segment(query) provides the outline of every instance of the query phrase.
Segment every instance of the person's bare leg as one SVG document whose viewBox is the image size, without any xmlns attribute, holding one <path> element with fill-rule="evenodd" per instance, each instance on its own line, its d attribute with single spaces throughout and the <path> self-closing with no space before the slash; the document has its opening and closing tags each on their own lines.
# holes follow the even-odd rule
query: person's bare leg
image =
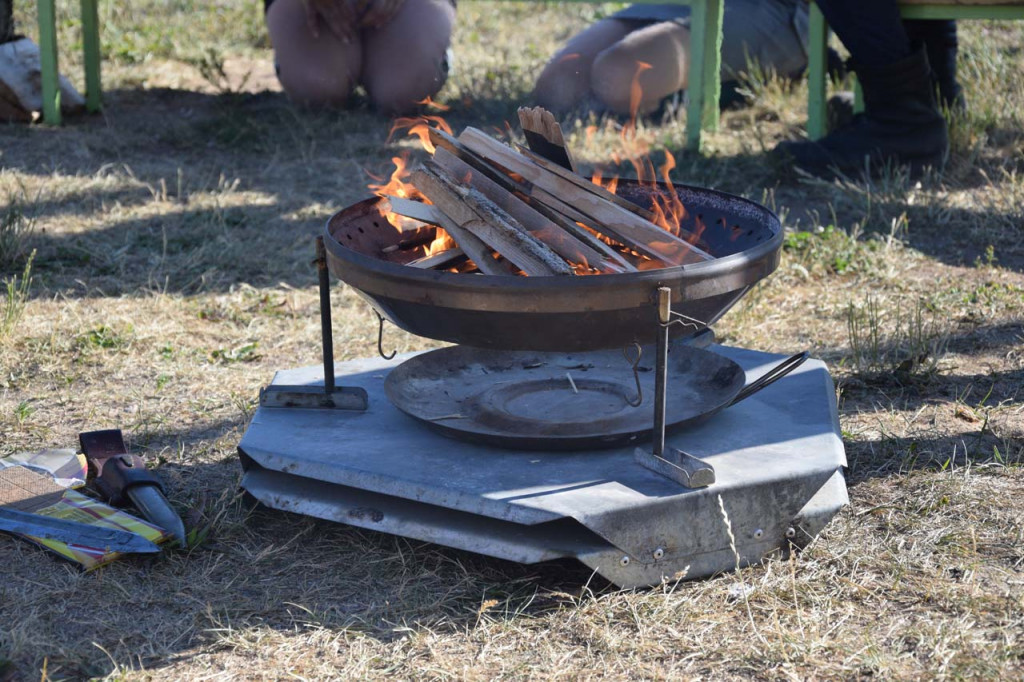
<svg viewBox="0 0 1024 682">
<path fill-rule="evenodd" d="M 360 42 L 357 38 L 346 44 L 336 36 L 321 22 L 318 36 L 314 36 L 308 26 L 304 0 L 275 0 L 267 11 L 266 20 L 271 41 L 274 49 L 279 81 L 287 94 L 296 102 L 309 105 L 341 105 L 346 102 L 362 68 L 362 51 Z"/>
<path fill-rule="evenodd" d="M 445 61 L 455 17 L 455 9 L 448 0 L 407 0 L 389 23 L 381 28 L 366 30 L 363 34 L 363 65 L 362 82 L 378 111 L 389 114 L 403 113 L 415 107 L 415 103 L 437 93 L 443 85 L 447 76 Z"/>
<path fill-rule="evenodd" d="M 636 23 L 606 18 L 594 24 L 575 36 L 546 64 L 537 81 L 534 92 L 534 97 L 538 104 L 557 114 L 563 113 L 577 104 L 590 90 L 592 65 L 596 56 L 628 35 Z"/>
<path fill-rule="evenodd" d="M 638 112 L 642 114 L 655 110 L 663 98 L 686 87 L 688 82 L 688 58 L 690 35 L 688 29 L 676 22 L 660 22 L 632 32 L 599 54 L 595 58 L 590 79 L 590 88 L 612 111 L 624 115 L 630 114 L 631 90 L 635 77 L 641 89 Z M 650 65 L 649 69 L 640 64 Z"/>
</svg>

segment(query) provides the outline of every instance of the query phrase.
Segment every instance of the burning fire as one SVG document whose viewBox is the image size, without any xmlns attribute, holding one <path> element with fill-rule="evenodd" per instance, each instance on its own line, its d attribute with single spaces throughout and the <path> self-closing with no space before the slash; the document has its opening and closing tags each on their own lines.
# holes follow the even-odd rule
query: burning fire
<svg viewBox="0 0 1024 682">
<path fill-rule="evenodd" d="M 369 189 L 380 197 L 391 196 L 421 200 L 426 203 L 430 203 L 408 179 L 411 173 L 408 167 L 408 154 L 404 153 L 399 156 L 392 157 L 392 161 L 395 167 L 387 182 L 383 184 L 381 178 L 371 175 L 378 182 L 367 185 Z M 385 202 L 380 202 L 379 207 L 382 216 L 394 227 L 400 232 L 415 229 L 423 225 L 419 222 L 398 215 L 388 210 L 391 206 Z"/>
<path fill-rule="evenodd" d="M 665 149 L 665 162 L 656 170 L 650 155 L 650 144 L 637 134 L 637 120 L 643 97 L 643 91 L 640 81 L 641 75 L 653 67 L 646 62 L 638 61 L 630 89 L 630 119 L 623 127 L 620 136 L 621 149 L 611 155 L 615 165 L 627 160 L 634 168 L 639 185 L 647 189 L 652 198 L 652 222 L 674 235 L 683 235 L 682 222 L 689 216 L 674 187 L 670 173 L 677 166 L 674 156 Z M 615 175 L 605 180 L 603 171 L 598 167 L 592 177 L 592 181 L 613 193 L 617 193 L 619 177 Z M 699 230 L 686 239 L 692 243 L 698 240 L 704 225 L 698 224 Z M 595 131 L 588 127 L 586 132 L 589 141 Z M 658 186 L 659 179 L 665 186 Z"/>
<path fill-rule="evenodd" d="M 670 172 L 677 166 L 674 156 L 666 150 L 663 163 L 656 167 L 652 159 L 650 142 L 638 133 L 638 116 L 643 99 L 641 74 L 653 68 L 651 64 L 638 61 L 630 87 L 630 117 L 619 135 L 620 149 L 612 153 L 612 160 L 617 165 L 625 161 L 633 165 L 638 183 L 650 196 L 651 221 L 671 234 L 696 244 L 707 227 L 697 216 L 692 218 L 693 225 L 686 232 L 682 228 L 683 221 L 691 220 L 673 185 Z M 449 110 L 448 106 L 435 102 L 428 97 L 417 104 L 437 112 L 396 119 L 389 133 L 388 142 L 401 130 L 416 138 L 427 153 L 434 154 L 435 148 L 430 139 L 430 129 L 435 128 L 454 136 L 452 128 L 440 114 Z M 409 154 L 405 152 L 392 158 L 395 167 L 387 181 L 376 177 L 368 188 L 379 196 L 393 196 L 431 203 L 410 181 Z M 379 204 L 381 213 L 399 233 L 424 229 L 424 223 L 392 213 L 389 203 L 383 201 Z M 424 246 L 424 256 L 430 256 L 459 246 L 445 230 L 438 227 L 434 231 L 434 240 Z M 597 167 L 591 178 L 592 182 L 613 194 L 617 194 L 621 177 Z M 660 263 L 644 254 L 627 249 L 625 251 L 640 270 L 661 267 Z M 577 275 L 598 273 L 581 258 L 579 263 L 567 258 Z M 621 250 L 622 246 L 592 226 L 578 223 L 604 241 Z M 674 243 L 666 242 L 649 244 L 668 255 L 675 249 Z M 598 129 L 592 125 L 584 130 L 589 143 Z M 525 182 L 523 178 L 511 173 L 513 180 Z"/>
<path fill-rule="evenodd" d="M 434 145 L 430 142 L 428 129 L 432 126 L 452 135 L 453 131 L 444 118 L 438 115 L 422 115 L 414 117 L 402 117 L 395 119 L 386 141 L 390 142 L 396 133 L 401 130 L 407 130 L 407 135 L 418 137 L 422 146 L 428 153 L 433 154 L 435 150 Z M 441 112 L 449 111 L 449 106 L 433 101 L 429 96 L 416 103 Z"/>
<path fill-rule="evenodd" d="M 425 255 L 430 256 L 457 247 L 455 240 L 443 229 L 439 227 L 436 230 L 436 235 L 433 241 L 426 246 Z"/>
</svg>

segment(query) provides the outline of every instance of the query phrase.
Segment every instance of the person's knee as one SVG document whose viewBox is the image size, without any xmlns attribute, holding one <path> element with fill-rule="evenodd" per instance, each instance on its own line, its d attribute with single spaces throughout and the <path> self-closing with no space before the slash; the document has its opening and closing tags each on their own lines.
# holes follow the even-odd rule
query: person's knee
<svg viewBox="0 0 1024 682">
<path fill-rule="evenodd" d="M 448 49 L 455 16 L 452 3 L 447 0 L 406 0 L 399 12 L 389 24 L 365 36 L 366 44 L 362 82 L 374 106 L 383 113 L 396 114 L 407 112 L 426 97 L 435 95 L 445 83 L 449 72 Z"/>
<path fill-rule="evenodd" d="M 308 27 L 304 0 L 275 0 L 268 11 L 266 18 L 268 30 L 274 49 L 277 74 L 283 89 L 294 101 L 308 105 L 337 105 L 344 104 L 356 82 L 361 68 L 361 47 L 357 40 L 344 43 L 326 30 L 315 36 Z"/>
<path fill-rule="evenodd" d="M 327 68 L 323 66 L 313 67 L 309 64 L 295 65 L 278 65 L 278 78 L 285 92 L 294 102 L 307 106 L 340 106 L 345 104 L 351 95 L 355 80 L 344 67 Z"/>
<path fill-rule="evenodd" d="M 621 49 L 617 46 L 613 46 L 598 55 L 594 62 L 590 78 L 590 86 L 592 91 L 609 109 L 619 114 L 630 114 L 632 84 L 643 67 L 630 51 Z"/>
<path fill-rule="evenodd" d="M 557 114 L 563 113 L 571 108 L 579 98 L 582 91 L 590 84 L 586 82 L 586 69 L 583 68 L 582 57 L 576 53 L 556 55 L 543 69 L 535 84 L 534 97 L 539 105 Z"/>
<path fill-rule="evenodd" d="M 412 40 L 403 52 L 404 58 L 397 64 L 393 58 L 385 59 L 367 58 L 363 75 L 363 84 L 374 107 L 382 113 L 394 115 L 410 112 L 424 98 L 434 96 L 445 84 L 449 72 L 448 53 L 444 42 L 424 36 L 424 40 Z"/>
<path fill-rule="evenodd" d="M 393 115 L 406 113 L 414 109 L 417 103 L 436 94 L 446 82 L 448 69 L 447 57 L 442 53 L 441 55 L 425 54 L 420 57 L 410 58 L 408 64 L 401 69 L 387 68 L 380 68 L 372 64 L 367 64 L 363 84 L 374 107 L 382 113 Z"/>
</svg>

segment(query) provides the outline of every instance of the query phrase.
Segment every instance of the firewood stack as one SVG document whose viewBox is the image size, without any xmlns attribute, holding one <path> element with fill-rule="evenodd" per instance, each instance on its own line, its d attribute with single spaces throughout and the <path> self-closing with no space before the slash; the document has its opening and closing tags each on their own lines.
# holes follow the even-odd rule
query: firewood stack
<svg viewBox="0 0 1024 682">
<path fill-rule="evenodd" d="M 435 150 L 433 156 L 412 172 L 410 180 L 426 202 L 386 195 L 379 207 L 382 213 L 393 213 L 416 221 L 416 226 L 433 225 L 438 236 L 446 236 L 443 249 L 407 264 L 419 268 L 450 269 L 458 266 L 458 272 L 479 272 L 490 275 L 562 276 L 621 273 L 701 262 L 713 257 L 696 246 L 696 235 L 678 235 L 652 222 L 656 215 L 575 173 L 572 158 L 552 114 L 540 109 L 520 109 L 520 119 L 532 149 L 514 149 L 472 127 L 466 128 L 457 138 L 434 127 L 428 133 Z M 679 202 L 674 195 L 661 200 Z"/>
</svg>

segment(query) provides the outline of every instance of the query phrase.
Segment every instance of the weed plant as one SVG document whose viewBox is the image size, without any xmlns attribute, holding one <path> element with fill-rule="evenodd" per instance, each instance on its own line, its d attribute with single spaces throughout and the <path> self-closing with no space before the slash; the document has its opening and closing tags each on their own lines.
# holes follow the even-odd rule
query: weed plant
<svg viewBox="0 0 1024 682">
<path fill-rule="evenodd" d="M 851 364 L 855 372 L 863 378 L 896 378 L 903 381 L 932 374 L 937 370 L 948 341 L 948 333 L 945 328 L 946 324 L 935 319 L 922 299 L 915 299 L 908 307 L 902 299 L 897 300 L 894 308 L 883 308 L 876 297 L 869 296 L 862 304 L 850 303 L 846 312 Z"/>
<path fill-rule="evenodd" d="M 28 253 L 30 240 L 35 228 L 35 219 L 28 207 L 29 202 L 10 192 L 6 207 L 0 210 L 0 274 L 7 268 L 16 264 Z"/>
<path fill-rule="evenodd" d="M 34 250 L 29 256 L 24 267 L 21 277 L 14 276 L 4 281 L 4 293 L 0 310 L 0 342 L 8 337 L 14 330 L 24 313 L 32 281 L 31 274 L 33 260 L 35 255 Z"/>
</svg>

